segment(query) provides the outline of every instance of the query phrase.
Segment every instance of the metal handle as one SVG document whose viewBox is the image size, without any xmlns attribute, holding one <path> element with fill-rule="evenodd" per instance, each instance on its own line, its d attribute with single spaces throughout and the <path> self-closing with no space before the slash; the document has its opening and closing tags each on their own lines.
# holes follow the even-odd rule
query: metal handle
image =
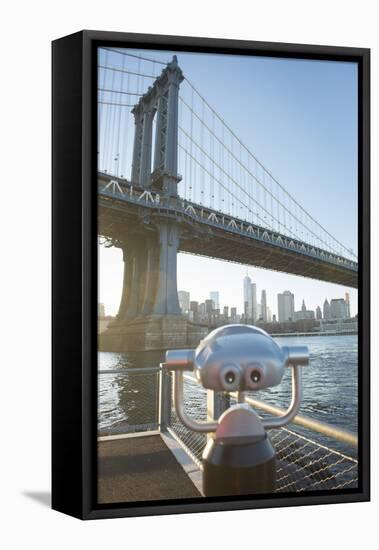
<svg viewBox="0 0 379 550">
<path fill-rule="evenodd" d="M 191 349 L 177 349 L 175 350 L 168 350 L 166 353 L 165 361 L 164 365 L 166 369 L 171 370 L 180 370 L 193 371 L 193 362 L 195 354 L 195 350 Z"/>
<path fill-rule="evenodd" d="M 286 366 L 292 366 L 290 367 L 299 366 L 309 366 L 309 351 L 307 346 L 283 346 L 282 348 L 284 353 L 286 357 Z"/>
<path fill-rule="evenodd" d="M 263 425 L 265 429 L 269 429 L 278 428 L 282 427 L 291 422 L 299 412 L 302 396 L 302 377 L 301 368 L 297 365 L 292 365 L 292 398 L 291 403 L 289 407 L 286 412 L 282 416 L 276 417 L 271 417 L 263 419 Z"/>
<path fill-rule="evenodd" d="M 183 424 L 185 426 L 191 430 L 202 433 L 215 432 L 218 426 L 218 422 L 198 422 L 188 417 L 184 409 L 183 388 L 183 372 L 180 370 L 176 370 L 174 373 L 174 401 L 176 413 Z"/>
</svg>

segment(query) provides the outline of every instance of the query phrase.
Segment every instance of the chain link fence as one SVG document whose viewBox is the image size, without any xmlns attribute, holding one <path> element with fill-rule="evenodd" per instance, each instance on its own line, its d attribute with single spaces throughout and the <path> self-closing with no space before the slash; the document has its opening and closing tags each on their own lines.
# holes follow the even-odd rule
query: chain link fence
<svg viewBox="0 0 379 550">
<path fill-rule="evenodd" d="M 207 442 L 208 435 L 191 431 L 182 424 L 177 415 L 174 407 L 172 374 L 157 368 L 130 368 L 100 371 L 98 389 L 98 436 L 126 434 L 156 430 L 167 430 L 172 434 L 197 465 L 201 467 L 202 453 Z M 315 440 L 310 430 L 300 429 L 292 424 L 291 429 L 285 428 L 270 430 L 269 435 L 277 454 L 277 492 L 291 492 L 353 488 L 358 487 L 358 462 L 352 447 L 350 453 L 343 453 L 338 450 L 337 442 L 330 438 L 326 445 Z M 207 393 L 192 376 L 185 374 L 184 379 L 184 394 L 185 412 L 197 421 L 206 421 L 208 416 Z"/>
<path fill-rule="evenodd" d="M 118 370 L 102 370 L 98 372 L 98 435 L 103 436 L 134 433 L 155 430 L 159 429 L 159 367 L 147 368 L 132 368 L 126 367 Z"/>
<path fill-rule="evenodd" d="M 295 492 L 315 490 L 329 490 L 347 488 L 356 488 L 358 484 L 358 462 L 355 457 L 344 454 L 333 448 L 334 441 L 330 440 L 328 446 L 315 441 L 310 435 L 310 430 L 302 430 L 303 433 L 308 432 L 307 436 L 298 433 L 293 429 L 282 428 L 269 430 L 269 435 L 277 454 L 277 492 Z M 172 404 L 169 429 L 199 466 L 201 466 L 201 456 L 207 441 L 207 435 L 194 432 L 184 427 L 178 417 Z M 192 376 L 185 375 L 184 380 L 184 392 L 185 412 L 194 419 L 201 421 L 207 421 L 207 393 Z M 351 449 L 352 456 L 355 450 Z"/>
</svg>

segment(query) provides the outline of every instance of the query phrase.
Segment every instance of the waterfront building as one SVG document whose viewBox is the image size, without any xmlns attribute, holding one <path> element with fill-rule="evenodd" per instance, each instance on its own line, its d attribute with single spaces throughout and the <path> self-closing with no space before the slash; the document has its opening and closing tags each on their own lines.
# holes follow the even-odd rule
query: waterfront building
<svg viewBox="0 0 379 550">
<path fill-rule="evenodd" d="M 267 322 L 267 301 L 266 290 L 262 290 L 261 295 L 261 317 L 263 322 Z"/>
<path fill-rule="evenodd" d="M 243 292 L 244 308 L 244 312 L 245 320 L 248 321 L 252 318 L 252 286 L 250 276 L 246 275 L 243 281 Z"/>
<path fill-rule="evenodd" d="M 199 309 L 198 307 L 199 315 L 200 319 L 204 319 L 205 317 L 205 312 L 206 314 L 205 307 L 205 303 L 203 302 L 199 304 Z"/>
<path fill-rule="evenodd" d="M 189 311 L 190 307 L 190 293 L 186 291 L 180 290 L 179 292 L 178 290 L 178 295 L 179 303 L 182 313 L 185 313 Z"/>
<path fill-rule="evenodd" d="M 229 308 L 228 306 L 224 306 L 223 311 L 223 315 L 226 321 L 227 319 L 228 321 L 229 315 Z"/>
<path fill-rule="evenodd" d="M 317 320 L 321 320 L 322 318 L 322 314 L 320 306 L 317 306 L 316 311 L 316 318 Z"/>
<path fill-rule="evenodd" d="M 330 305 L 327 299 L 325 299 L 323 307 L 323 319 L 326 320 L 330 319 Z"/>
<path fill-rule="evenodd" d="M 213 301 L 212 299 L 208 299 L 206 300 L 205 301 L 205 314 L 208 316 L 210 316 L 212 313 L 213 308 L 214 310 Z"/>
<path fill-rule="evenodd" d="M 231 320 L 234 322 L 238 321 L 237 320 L 237 308 L 235 307 L 231 307 L 230 314 Z"/>
<path fill-rule="evenodd" d="M 330 303 L 330 319 L 343 319 L 348 318 L 347 307 L 347 303 L 346 305 L 345 299 L 341 298 L 339 299 L 332 299 Z"/>
<path fill-rule="evenodd" d="M 257 304 L 256 309 L 256 317 L 255 321 L 263 320 L 262 319 L 262 311 L 261 304 Z"/>
<path fill-rule="evenodd" d="M 219 292 L 217 291 L 211 291 L 210 294 L 210 298 L 213 302 L 213 309 L 218 309 L 220 308 L 219 301 Z"/>
<path fill-rule="evenodd" d="M 282 293 L 279 293 L 277 297 L 278 299 L 278 319 L 280 323 L 295 319 L 294 318 L 294 294 L 287 290 Z"/>
<path fill-rule="evenodd" d="M 318 330 L 321 332 L 339 333 L 352 334 L 358 334 L 358 320 L 355 318 L 351 318 L 349 319 L 337 319 L 323 320 L 320 322 L 320 326 Z"/>
<path fill-rule="evenodd" d="M 197 322 L 199 319 L 199 303 L 196 301 L 190 301 L 189 310 L 189 317 L 191 321 Z"/>
<path fill-rule="evenodd" d="M 304 299 L 303 298 L 301 310 L 299 311 L 294 312 L 294 319 L 295 321 L 304 320 L 311 320 L 315 318 L 315 314 L 313 310 L 307 310 Z"/>
<path fill-rule="evenodd" d="M 266 309 L 267 311 L 267 322 L 270 323 L 272 322 L 272 316 L 271 309 L 268 305 Z"/>
<path fill-rule="evenodd" d="M 257 308 L 256 287 L 256 283 L 252 283 L 251 286 L 251 318 L 253 323 L 256 321 L 257 317 Z"/>
<path fill-rule="evenodd" d="M 345 295 L 346 312 L 347 318 L 349 318 L 351 317 L 350 306 L 350 297 L 348 292 L 346 292 Z"/>
<path fill-rule="evenodd" d="M 189 309 L 195 313 L 198 313 L 199 309 L 199 303 L 196 301 L 190 301 L 190 307 Z"/>
<path fill-rule="evenodd" d="M 306 320 L 313 320 L 315 317 L 315 312 L 312 310 L 302 310 L 294 312 L 294 316 L 293 320 L 295 321 Z"/>
</svg>

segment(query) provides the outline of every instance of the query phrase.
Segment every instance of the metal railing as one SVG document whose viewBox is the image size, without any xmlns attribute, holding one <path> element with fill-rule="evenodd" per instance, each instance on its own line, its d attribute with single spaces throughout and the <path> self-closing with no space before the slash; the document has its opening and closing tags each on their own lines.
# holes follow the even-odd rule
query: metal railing
<svg viewBox="0 0 379 550">
<path fill-rule="evenodd" d="M 151 431 L 159 429 L 159 415 L 160 393 L 159 389 L 160 367 L 133 368 L 126 367 L 117 369 L 98 370 L 98 435 L 103 436 L 134 433 L 139 432 Z"/>
<path fill-rule="evenodd" d="M 116 435 L 159 430 L 169 432 L 183 448 L 196 464 L 201 469 L 201 456 L 207 441 L 207 435 L 191 431 L 184 426 L 177 416 L 173 401 L 173 386 L 171 373 L 163 370 L 159 367 L 145 368 L 126 368 L 99 371 L 99 393 L 98 397 L 99 435 Z M 315 490 L 326 490 L 358 487 L 358 462 L 355 456 L 358 442 L 356 435 L 327 424 L 299 414 L 289 428 L 272 429 L 268 432 L 277 454 L 277 492 L 293 492 Z M 207 392 L 192 375 L 184 374 L 184 394 L 185 412 L 197 421 L 208 421 L 212 410 L 215 418 L 230 404 L 225 395 Z M 246 401 L 264 415 L 268 414 L 280 416 L 285 410 L 247 396 Z M 118 407 L 114 410 L 115 391 L 118 398 Z M 113 408 L 111 413 L 109 400 L 113 398 Z M 231 403 L 235 402 L 236 396 L 231 395 Z"/>
<path fill-rule="evenodd" d="M 297 433 L 295 428 L 283 428 L 270 430 L 269 435 L 277 454 L 277 492 L 293 492 L 315 490 L 326 490 L 357 487 L 358 481 L 358 461 L 354 456 L 357 445 L 357 438 L 354 434 L 298 414 L 293 423 L 301 427 L 303 433 Z M 207 441 L 207 435 L 193 432 L 184 427 L 177 416 L 172 405 L 168 429 L 171 433 L 200 467 L 202 453 Z M 185 412 L 196 420 L 207 421 L 210 401 L 206 391 L 197 383 L 196 379 L 189 375 L 185 375 L 184 394 Z M 245 400 L 254 407 L 278 416 L 284 413 L 285 410 L 248 397 Z M 217 403 L 212 404 L 214 409 L 218 409 L 217 400 L 226 398 L 221 394 L 213 394 L 212 399 Z M 341 442 L 348 449 L 347 453 L 339 451 L 335 442 Z M 323 436 L 324 443 L 315 440 L 313 436 L 317 434 Z M 232 404 L 237 396 L 232 395 Z"/>
</svg>

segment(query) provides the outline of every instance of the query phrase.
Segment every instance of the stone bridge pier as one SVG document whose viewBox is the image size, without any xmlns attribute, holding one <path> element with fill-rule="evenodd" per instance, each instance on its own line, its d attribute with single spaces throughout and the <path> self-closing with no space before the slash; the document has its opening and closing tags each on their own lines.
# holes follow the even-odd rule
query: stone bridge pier
<svg viewBox="0 0 379 550">
<path fill-rule="evenodd" d="M 179 305 L 177 289 L 177 257 L 179 242 L 179 227 L 172 221 L 162 221 L 155 232 L 148 231 L 132 234 L 122 242 L 124 269 L 123 284 L 119 309 L 116 319 L 110 324 L 106 331 L 99 335 L 99 350 L 104 351 L 135 351 L 164 350 L 171 348 L 194 346 L 207 334 L 207 328 L 190 322 L 183 316 Z"/>
<path fill-rule="evenodd" d="M 180 240 L 180 224 L 165 215 L 163 206 L 178 202 L 177 186 L 181 179 L 177 169 L 178 141 L 178 117 L 179 87 L 184 78 L 175 55 L 171 62 L 163 69 L 161 74 L 133 108 L 135 127 L 131 174 L 131 185 L 159 194 L 162 211 L 154 213 L 154 219 L 147 225 L 125 221 L 125 225 L 113 239 L 123 250 L 124 274 L 122 294 L 117 318 L 99 337 L 99 349 L 113 351 L 165 349 L 172 347 L 184 347 L 196 345 L 206 333 L 205 327 L 191 323 L 182 316 L 178 301 L 177 286 L 177 256 Z M 155 140 L 153 148 L 153 121 L 156 116 Z M 138 221 L 138 206 L 135 217 Z"/>
</svg>

